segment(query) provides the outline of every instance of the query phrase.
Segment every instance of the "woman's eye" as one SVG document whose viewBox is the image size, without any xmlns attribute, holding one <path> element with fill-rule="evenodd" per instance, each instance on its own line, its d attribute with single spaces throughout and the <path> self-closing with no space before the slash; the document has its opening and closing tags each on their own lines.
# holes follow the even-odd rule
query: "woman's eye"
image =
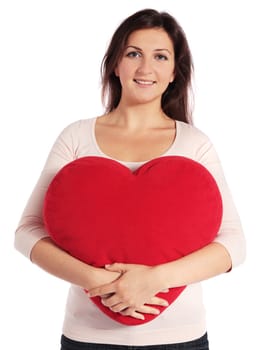
<svg viewBox="0 0 259 350">
<path fill-rule="evenodd" d="M 131 58 L 139 57 L 142 55 L 140 53 L 136 51 L 131 51 L 133 52 L 129 52 L 125 55 L 128 57 L 133 57 Z"/>
<path fill-rule="evenodd" d="M 168 60 L 167 56 L 159 54 L 160 55 L 156 55 L 156 59 L 159 60 Z"/>
</svg>

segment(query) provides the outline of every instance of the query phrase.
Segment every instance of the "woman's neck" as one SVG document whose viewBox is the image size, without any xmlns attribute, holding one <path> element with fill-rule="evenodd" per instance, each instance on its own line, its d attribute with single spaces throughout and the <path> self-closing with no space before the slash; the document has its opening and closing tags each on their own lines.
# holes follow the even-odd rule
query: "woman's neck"
<svg viewBox="0 0 259 350">
<path fill-rule="evenodd" d="M 137 130 L 161 127 L 171 119 L 165 115 L 161 107 L 159 106 L 151 106 L 147 104 L 144 104 L 132 106 L 124 106 L 123 104 L 119 104 L 117 108 L 109 114 L 109 118 L 112 123 L 116 123 L 117 125 L 128 129 L 133 131 Z"/>
</svg>

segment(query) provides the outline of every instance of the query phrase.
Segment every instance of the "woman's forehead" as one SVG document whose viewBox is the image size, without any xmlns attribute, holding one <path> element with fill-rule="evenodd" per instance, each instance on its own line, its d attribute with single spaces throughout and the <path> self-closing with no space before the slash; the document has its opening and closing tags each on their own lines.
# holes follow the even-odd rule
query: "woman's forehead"
<svg viewBox="0 0 259 350">
<path fill-rule="evenodd" d="M 170 51 L 174 50 L 173 49 L 173 43 L 167 32 L 162 28 L 151 28 L 147 29 L 141 29 L 133 31 L 129 36 L 126 42 L 126 47 L 131 46 L 140 47 L 138 48 L 147 47 L 152 48 L 155 50 L 159 50 L 166 49 Z"/>
</svg>

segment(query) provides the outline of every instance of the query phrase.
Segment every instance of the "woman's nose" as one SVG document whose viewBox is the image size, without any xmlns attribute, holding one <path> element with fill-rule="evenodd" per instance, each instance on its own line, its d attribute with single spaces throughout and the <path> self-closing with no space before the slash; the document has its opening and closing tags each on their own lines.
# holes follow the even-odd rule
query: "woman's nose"
<svg viewBox="0 0 259 350">
<path fill-rule="evenodd" d="M 152 63 L 150 59 L 146 58 L 143 57 L 140 61 L 139 64 L 138 68 L 138 72 L 146 75 L 152 73 Z"/>
</svg>

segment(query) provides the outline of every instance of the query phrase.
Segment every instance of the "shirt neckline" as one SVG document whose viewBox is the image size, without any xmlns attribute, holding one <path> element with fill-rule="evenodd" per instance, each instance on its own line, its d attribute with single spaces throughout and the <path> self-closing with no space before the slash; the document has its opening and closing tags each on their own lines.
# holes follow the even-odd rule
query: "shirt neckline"
<svg viewBox="0 0 259 350">
<path fill-rule="evenodd" d="M 100 155 L 101 156 L 105 158 L 111 159 L 123 164 L 134 165 L 141 165 L 151 160 L 153 159 L 149 159 L 142 161 L 135 161 L 137 162 L 130 161 L 126 161 L 114 158 L 108 155 L 101 150 L 96 139 L 95 132 L 95 127 L 97 119 L 95 116 L 92 120 L 92 125 L 91 129 L 92 139 L 95 147 L 97 151 Z M 172 154 L 172 152 L 175 147 L 176 142 L 178 141 L 180 128 L 180 122 L 177 120 L 175 120 L 175 137 L 173 141 L 166 151 L 162 154 L 155 158 L 163 157 Z"/>
</svg>

